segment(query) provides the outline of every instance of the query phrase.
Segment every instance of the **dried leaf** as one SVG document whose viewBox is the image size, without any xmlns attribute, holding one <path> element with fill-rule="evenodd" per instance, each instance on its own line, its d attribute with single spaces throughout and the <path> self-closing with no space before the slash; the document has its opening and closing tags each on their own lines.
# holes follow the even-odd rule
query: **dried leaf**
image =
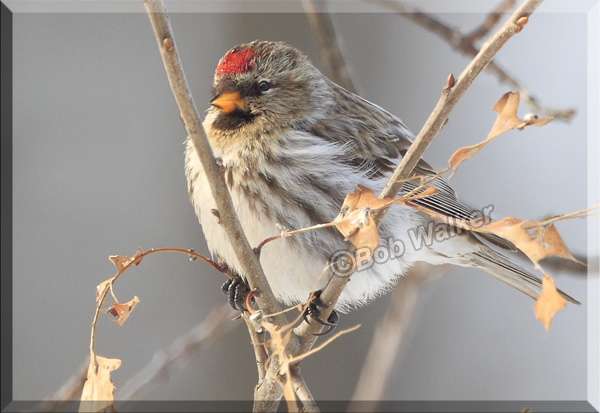
<svg viewBox="0 0 600 413">
<path fill-rule="evenodd" d="M 357 229 L 348 239 L 356 248 L 368 248 L 369 251 L 373 252 L 379 243 L 379 236 L 377 226 L 371 215 L 369 207 L 364 207 L 366 208 L 354 212 L 356 215 L 355 219 L 349 218 L 354 226 L 355 224 Z"/>
<path fill-rule="evenodd" d="M 475 220 L 468 221 L 454 218 L 443 215 L 422 205 L 408 204 L 412 207 L 426 213 L 435 221 L 449 224 L 453 226 L 477 232 L 494 234 L 513 243 L 519 249 L 524 252 L 531 261 L 540 269 L 538 262 L 550 256 L 556 256 L 574 261 L 583 264 L 573 257 L 553 224 L 557 221 L 579 217 L 592 210 L 600 208 L 599 206 L 556 217 L 540 222 L 528 220 L 523 221 L 513 217 L 508 217 L 501 220 L 484 224 Z M 553 279 L 546 272 L 542 284 L 542 292 L 535 304 L 534 309 L 537 319 L 548 329 L 551 321 L 555 313 L 566 306 L 565 299 L 557 292 Z"/>
<path fill-rule="evenodd" d="M 516 114 L 518 108 L 520 96 L 519 92 L 514 93 L 510 92 L 506 92 L 497 102 L 492 109 L 498 114 L 498 116 L 488 136 L 488 140 L 514 128 L 520 128 L 522 123 L 525 123 L 519 119 Z"/>
<path fill-rule="evenodd" d="M 111 262 L 115 265 L 118 271 L 122 271 L 125 267 L 131 260 L 130 258 L 125 256 L 112 255 L 108 257 Z"/>
<path fill-rule="evenodd" d="M 371 209 L 379 209 L 390 205 L 393 201 L 388 198 L 384 199 L 380 199 L 374 194 L 372 190 L 359 184 L 357 190 L 347 195 L 341 209 L 341 213 L 344 212 L 345 208 L 349 209 L 345 212 L 351 212 L 364 207 L 368 207 Z"/>
<path fill-rule="evenodd" d="M 518 248 L 526 254 L 532 262 L 536 263 L 552 255 L 572 260 L 578 262 L 572 255 L 553 224 L 544 226 L 534 221 L 522 221 L 516 218 L 508 217 L 498 221 L 492 222 L 475 230 L 479 232 L 493 233 L 511 242 Z"/>
<path fill-rule="evenodd" d="M 544 326 L 547 331 L 556 312 L 566 307 L 566 301 L 558 292 L 555 286 L 555 282 L 547 273 L 542 280 L 542 291 L 534 305 L 534 310 L 536 317 Z"/>
<path fill-rule="evenodd" d="M 143 258 L 142 254 L 141 249 L 138 247 L 134 256 L 130 257 L 121 256 L 117 255 L 112 255 L 108 257 L 111 262 L 115 265 L 119 272 L 132 263 L 134 263 L 137 267 Z"/>
<path fill-rule="evenodd" d="M 372 252 L 379 245 L 379 238 L 377 228 L 374 221 L 370 215 L 370 207 L 362 207 L 364 208 L 347 213 L 344 218 L 335 223 L 336 228 L 343 234 L 345 238 L 351 242 L 356 248 L 368 248 L 370 251 L 365 258 L 368 261 Z"/>
<path fill-rule="evenodd" d="M 453 171 L 450 178 L 456 173 L 459 165 L 466 160 L 472 157 L 497 136 L 512 129 L 521 129 L 527 126 L 542 126 L 550 122 L 554 118 L 539 118 L 534 115 L 528 115 L 525 121 L 518 118 L 516 114 L 518 108 L 520 96 L 519 92 L 508 92 L 502 96 L 494 106 L 493 110 L 499 114 L 490 132 L 485 140 L 477 144 L 458 149 L 452 156 L 449 161 L 450 167 Z"/>
<path fill-rule="evenodd" d="M 471 146 L 464 147 L 457 150 L 452 156 L 449 161 L 449 165 L 453 170 L 449 178 L 450 180 L 456 172 L 460 164 L 466 160 L 472 157 L 482 149 L 485 145 L 491 141 L 491 139 L 486 139 L 486 140 L 475 145 Z"/>
<path fill-rule="evenodd" d="M 121 364 L 121 360 L 117 359 L 108 359 L 100 356 L 96 356 L 91 359 L 86 381 L 82 393 L 79 412 L 94 412 L 111 407 L 115 399 L 113 394 L 115 387 L 110 378 L 111 372 L 119 368 Z"/>
<path fill-rule="evenodd" d="M 336 227 L 344 237 L 352 243 L 356 248 L 368 251 L 364 262 L 368 262 L 372 253 L 379 244 L 379 238 L 377 226 L 371 215 L 371 210 L 382 208 L 394 202 L 390 199 L 380 199 L 376 197 L 372 190 L 359 185 L 359 189 L 347 195 L 340 212 L 334 223 Z"/>
<path fill-rule="evenodd" d="M 137 266 L 140 264 L 143 258 L 143 255 L 141 251 L 140 247 L 138 247 L 134 256 L 130 258 L 132 259 L 134 264 Z"/>
<path fill-rule="evenodd" d="M 115 303 L 111 303 L 111 306 L 107 310 L 107 312 L 118 318 L 116 321 L 121 325 L 125 322 L 135 307 L 139 302 L 139 298 L 135 295 L 134 298 L 128 302 L 122 304 L 117 302 Z"/>
</svg>

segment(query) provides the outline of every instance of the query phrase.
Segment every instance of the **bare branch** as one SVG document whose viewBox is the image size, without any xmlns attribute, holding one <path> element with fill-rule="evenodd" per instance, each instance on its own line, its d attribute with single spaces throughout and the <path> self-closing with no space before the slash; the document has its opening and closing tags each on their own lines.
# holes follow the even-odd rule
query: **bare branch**
<svg viewBox="0 0 600 413">
<path fill-rule="evenodd" d="M 365 406 L 364 401 L 369 399 L 374 401 L 382 399 L 386 386 L 389 382 L 392 367 L 397 364 L 397 360 L 402 349 L 401 344 L 405 338 L 407 330 L 410 324 L 415 306 L 419 297 L 418 293 L 424 282 L 428 282 L 437 279 L 447 272 L 448 266 L 433 266 L 423 263 L 416 263 L 404 276 L 400 278 L 392 294 L 390 305 L 386 314 L 377 326 L 355 390 L 352 398 L 353 402 L 361 402 L 357 406 L 364 410 Z M 376 406 L 373 405 L 371 410 L 375 411 Z M 349 411 L 354 411 L 351 404 Z"/>
<path fill-rule="evenodd" d="M 279 406 L 279 402 L 283 395 L 283 389 L 278 378 L 280 366 L 277 359 L 272 358 L 268 366 L 264 379 L 259 384 L 255 390 L 254 395 L 254 399 L 253 412 L 276 412 Z"/>
<path fill-rule="evenodd" d="M 151 391 L 153 386 L 169 377 L 176 371 L 184 367 L 203 349 L 214 340 L 226 335 L 239 325 L 231 321 L 233 313 L 231 308 L 227 303 L 214 310 L 200 323 L 184 335 L 176 339 L 166 351 L 159 351 L 155 353 L 150 363 L 139 372 L 128 380 L 116 393 L 116 399 L 123 400 L 137 399 Z"/>
<path fill-rule="evenodd" d="M 247 281 L 252 290 L 256 292 L 254 296 L 263 315 L 273 321 L 276 325 L 283 326 L 288 324 L 286 317 L 275 298 L 261 266 L 258 257 L 250 246 L 242 228 L 236 213 L 223 175 L 218 166 L 191 95 L 178 55 L 173 36 L 164 5 L 161 0 L 149 0 L 144 2 L 149 17 L 155 34 L 170 86 L 180 111 L 180 115 L 190 139 L 196 150 L 208 179 L 212 195 L 216 202 L 218 215 L 229 240 L 233 246 Z M 267 403 L 263 406 L 276 411 L 280 397 L 262 401 L 258 403 Z M 275 356 L 271 361 L 270 365 L 278 364 Z M 254 341 L 252 328 L 248 324 L 250 334 Z M 290 341 L 295 341 L 297 337 L 293 336 Z M 255 404 L 255 409 L 261 407 Z M 259 377 L 261 372 L 259 367 Z"/>
<path fill-rule="evenodd" d="M 395 364 L 394 362 L 401 342 L 405 335 L 411 319 L 411 315 L 418 298 L 419 276 L 413 267 L 408 273 L 401 277 L 392 294 L 392 300 L 386 314 L 377 327 L 361 372 L 358 383 L 352 398 L 354 401 L 367 400 L 380 400 L 387 385 L 391 369 Z"/>
<path fill-rule="evenodd" d="M 465 41 L 469 44 L 473 45 L 475 41 L 480 39 L 487 35 L 498 22 L 504 13 L 506 13 L 511 10 L 515 7 L 516 1 L 514 0 L 502 0 L 494 10 L 489 13 L 483 23 L 471 31 L 470 33 L 463 37 L 464 41 Z"/>
<path fill-rule="evenodd" d="M 248 242 L 233 206 L 223 173 L 220 171 L 203 127 L 186 80 L 178 54 L 173 35 L 163 2 L 159 0 L 149 0 L 144 2 L 149 17 L 155 34 L 170 86 L 180 111 L 180 116 L 183 121 L 187 132 L 197 152 L 209 182 L 211 192 L 216 203 L 221 222 L 230 242 L 235 246 L 234 250 L 250 287 L 257 290 L 256 300 L 263 314 L 275 314 L 277 324 L 286 325 L 287 321 L 271 290 L 258 259 Z"/>
<path fill-rule="evenodd" d="M 68 410 L 68 404 L 79 401 L 85 381 L 86 381 L 89 364 L 89 360 L 86 359 L 64 384 L 54 393 L 44 398 L 44 400 L 34 407 L 31 411 L 42 412 L 49 412 L 64 411 Z"/>
<path fill-rule="evenodd" d="M 269 356 L 266 341 L 266 336 L 264 328 L 257 328 L 249 313 L 245 312 L 242 312 L 242 316 L 247 325 L 253 347 L 255 353 L 255 357 L 258 373 L 258 388 L 264 379 Z"/>
<path fill-rule="evenodd" d="M 462 35 L 458 28 L 452 28 L 431 15 L 405 7 L 402 3 L 389 0 L 364 0 L 371 3 L 377 4 L 410 20 L 430 31 L 445 40 L 455 49 L 469 56 L 476 56 L 480 50 L 474 45 L 474 41 L 486 34 L 484 33 L 495 24 L 495 20 L 499 18 L 501 13 L 513 7 L 510 0 L 505 0 L 492 12 L 488 16 L 484 23 L 467 35 Z M 487 71 L 494 75 L 502 82 L 519 91 L 524 103 L 537 113 L 563 121 L 570 121 L 577 112 L 573 109 L 548 107 L 540 104 L 536 98 L 498 63 L 492 61 L 487 64 Z"/>
<path fill-rule="evenodd" d="M 451 75 L 436 106 L 398 166 L 381 194 L 379 198 L 395 198 L 403 183 L 411 174 L 415 166 L 422 156 L 425 150 L 441 130 L 447 121 L 450 112 L 475 79 L 488 64 L 507 41 L 514 35 L 522 30 L 532 12 L 541 4 L 542 0 L 527 0 L 485 44 L 476 56 L 463 71 L 456 82 Z M 380 222 L 385 212 L 377 214 L 376 219 Z"/>
<path fill-rule="evenodd" d="M 350 278 L 349 276 L 338 276 L 329 271 L 328 274 L 330 278 L 325 288 L 323 289 L 319 298 L 327 307 L 320 310 L 320 314 L 323 319 L 327 319 L 333 310 L 333 309 Z M 300 338 L 298 348 L 292 350 L 293 356 L 298 356 L 309 351 L 315 343 L 319 333 L 323 330 L 323 326 L 315 322 L 311 324 L 304 322 L 294 329 L 294 333 Z"/>
<path fill-rule="evenodd" d="M 319 412 L 319 409 L 313 397 L 300 372 L 300 368 L 297 364 L 290 367 L 290 378 L 292 381 L 293 388 L 298 398 L 303 405 L 303 412 Z"/>
<path fill-rule="evenodd" d="M 321 61 L 328 77 L 337 84 L 356 94 L 356 91 L 340 48 L 332 21 L 330 16 L 326 11 L 323 2 L 316 2 L 313 0 L 301 0 L 313 33 L 319 46 Z"/>
</svg>

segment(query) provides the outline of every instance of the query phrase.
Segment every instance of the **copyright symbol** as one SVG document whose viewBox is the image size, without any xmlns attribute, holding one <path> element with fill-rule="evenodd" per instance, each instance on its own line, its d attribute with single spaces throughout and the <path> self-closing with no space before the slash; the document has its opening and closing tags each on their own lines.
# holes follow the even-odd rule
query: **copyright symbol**
<svg viewBox="0 0 600 413">
<path fill-rule="evenodd" d="M 335 276 L 342 277 L 348 277 L 354 272 L 355 268 L 355 258 L 353 254 L 347 250 L 341 250 L 333 253 L 329 261 L 330 267 Z"/>
</svg>

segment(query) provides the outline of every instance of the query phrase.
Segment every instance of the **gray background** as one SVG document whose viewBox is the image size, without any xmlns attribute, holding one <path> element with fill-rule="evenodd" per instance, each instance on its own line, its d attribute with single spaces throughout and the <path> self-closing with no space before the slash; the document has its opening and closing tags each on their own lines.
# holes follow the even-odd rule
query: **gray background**
<svg viewBox="0 0 600 413">
<path fill-rule="evenodd" d="M 142 13 L 18 13 L 14 19 L 14 399 L 39 399 L 56 390 L 87 357 L 96 285 L 116 272 L 106 257 L 111 254 L 132 255 L 138 245 L 143 249 L 172 246 L 206 251 L 202 232 L 189 202 L 183 170 L 184 134 L 147 17 Z M 547 334 L 534 317 L 531 300 L 475 270 L 455 268 L 444 278 L 425 287 L 385 395 L 386 399 L 477 399 L 587 399 L 587 331 L 586 278 L 566 273 L 553 273 L 559 286 L 584 303 L 559 312 Z M 526 28 L 500 52 L 498 59 L 546 104 L 578 108 L 578 116 L 569 124 L 561 123 L 504 134 L 461 167 L 452 182 L 464 201 L 478 207 L 494 204 L 494 218 L 509 216 L 535 219 L 585 208 L 587 204 L 587 29 L 585 12 L 551 13 L 543 5 Z M 469 61 L 432 34 L 396 15 L 378 14 L 335 14 L 334 21 L 354 80 L 362 96 L 401 116 L 410 129 L 418 130 L 434 106 L 449 72 L 458 75 Z M 100 355 L 123 359 L 123 366 L 112 375 L 117 388 L 149 362 L 155 352 L 168 346 L 224 301 L 219 289 L 224 277 L 199 262 L 190 263 L 183 255 L 163 254 L 150 257 L 116 283 L 116 296 L 123 302 L 138 294 L 141 302 L 123 328 L 103 316 L 98 327 L 96 349 Z M 287 41 L 304 50 L 319 65 L 318 52 L 304 14 L 229 14 L 197 13 L 170 15 L 178 48 L 199 109 L 207 108 L 215 63 L 230 46 L 257 38 Z M 144 399 L 249 399 L 256 383 L 256 370 L 246 330 L 238 320 L 239 328 L 201 353 L 198 357 L 145 395 Z M 362 323 L 362 327 L 303 362 L 305 377 L 317 399 L 348 399 L 352 393 L 373 332 L 389 301 L 389 295 L 341 318 L 340 329 Z M 437 168 L 442 168 L 455 149 L 483 140 L 494 120 L 493 103 L 509 89 L 483 73 L 458 104 L 447 125 L 425 156 Z M 586 253 L 587 222 L 577 219 L 556 225 L 573 252 Z M 444 21 L 468 30 L 483 21 L 482 13 L 438 13 Z"/>
</svg>

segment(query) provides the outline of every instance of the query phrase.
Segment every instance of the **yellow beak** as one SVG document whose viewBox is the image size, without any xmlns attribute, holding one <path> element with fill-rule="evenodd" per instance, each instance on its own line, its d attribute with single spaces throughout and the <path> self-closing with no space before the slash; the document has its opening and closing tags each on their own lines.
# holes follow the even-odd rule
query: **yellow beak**
<svg viewBox="0 0 600 413">
<path fill-rule="evenodd" d="M 230 113 L 238 109 L 244 112 L 247 112 L 246 104 L 243 98 L 241 98 L 240 93 L 236 91 L 225 91 L 218 94 L 211 99 L 210 104 L 216 107 L 225 113 Z"/>
</svg>

